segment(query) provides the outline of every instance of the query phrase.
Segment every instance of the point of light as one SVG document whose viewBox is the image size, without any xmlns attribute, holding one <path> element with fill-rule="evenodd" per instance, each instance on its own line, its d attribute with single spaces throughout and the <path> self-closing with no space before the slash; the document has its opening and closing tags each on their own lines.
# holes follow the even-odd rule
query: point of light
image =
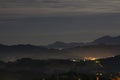
<svg viewBox="0 0 120 80">
<path fill-rule="evenodd" d="M 80 62 L 80 59 L 73 59 L 69 61 L 76 62 Z"/>
</svg>

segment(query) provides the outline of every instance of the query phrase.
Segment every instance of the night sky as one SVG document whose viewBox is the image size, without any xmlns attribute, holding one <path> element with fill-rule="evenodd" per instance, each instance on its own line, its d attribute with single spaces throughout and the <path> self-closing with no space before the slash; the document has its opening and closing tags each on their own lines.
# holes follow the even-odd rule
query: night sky
<svg viewBox="0 0 120 80">
<path fill-rule="evenodd" d="M 14 44 L 28 44 L 41 45 L 45 45 L 56 41 L 73 42 L 89 42 L 103 36 L 107 35 L 116 36 L 120 35 L 120 1 L 118 0 L 0 0 L 0 43 L 5 44 L 11 45 Z"/>
</svg>

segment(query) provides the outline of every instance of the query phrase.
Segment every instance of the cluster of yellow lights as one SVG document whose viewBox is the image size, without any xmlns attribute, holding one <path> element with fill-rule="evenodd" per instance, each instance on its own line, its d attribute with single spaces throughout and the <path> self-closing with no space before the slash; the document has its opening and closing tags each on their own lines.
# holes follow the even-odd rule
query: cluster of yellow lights
<svg viewBox="0 0 120 80">
<path fill-rule="evenodd" d="M 90 57 L 84 57 L 85 60 L 92 60 L 92 61 L 97 59 L 98 58 Z"/>
</svg>

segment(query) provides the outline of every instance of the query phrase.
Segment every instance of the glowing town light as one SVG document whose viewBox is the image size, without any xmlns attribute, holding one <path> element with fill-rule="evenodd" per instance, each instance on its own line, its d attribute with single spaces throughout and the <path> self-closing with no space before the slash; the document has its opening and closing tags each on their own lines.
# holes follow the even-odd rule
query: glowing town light
<svg viewBox="0 0 120 80">
<path fill-rule="evenodd" d="M 92 58 L 89 60 L 96 60 L 96 58 Z"/>
<path fill-rule="evenodd" d="M 98 58 L 90 57 L 84 57 L 84 60 L 91 60 L 92 61 L 97 59 Z"/>
</svg>

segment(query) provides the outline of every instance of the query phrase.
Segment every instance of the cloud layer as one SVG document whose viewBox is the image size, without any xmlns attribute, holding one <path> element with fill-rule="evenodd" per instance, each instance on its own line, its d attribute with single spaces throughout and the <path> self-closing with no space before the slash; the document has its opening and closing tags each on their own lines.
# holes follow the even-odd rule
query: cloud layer
<svg viewBox="0 0 120 80">
<path fill-rule="evenodd" d="M 78 13 L 82 12 L 86 13 L 84 12 L 88 13 L 86 12 L 95 13 L 119 13 L 120 11 L 120 1 L 118 0 L 0 0 L 0 7 L 1 11 L 0 12 L 5 12 L 5 11 L 7 12 L 8 11 L 12 13 L 13 12 L 19 11 L 18 12 L 18 13 L 22 12 L 27 13 L 31 12 L 38 13 L 36 12 L 41 13 L 51 13 L 62 12 L 60 13 L 69 12 L 73 12 L 77 13 L 78 11 Z"/>
<path fill-rule="evenodd" d="M 0 17 L 0 43 L 9 44 L 18 44 L 22 43 L 27 44 L 46 44 L 51 43 L 55 41 L 73 42 L 88 42 L 93 40 L 99 37 L 106 35 L 111 35 L 115 36 L 120 34 L 120 14 L 101 14 L 99 15 L 86 15 L 78 16 L 64 17 L 66 16 L 60 17 L 49 17 L 51 16 L 45 17 L 41 16 L 25 17 Z"/>
</svg>

